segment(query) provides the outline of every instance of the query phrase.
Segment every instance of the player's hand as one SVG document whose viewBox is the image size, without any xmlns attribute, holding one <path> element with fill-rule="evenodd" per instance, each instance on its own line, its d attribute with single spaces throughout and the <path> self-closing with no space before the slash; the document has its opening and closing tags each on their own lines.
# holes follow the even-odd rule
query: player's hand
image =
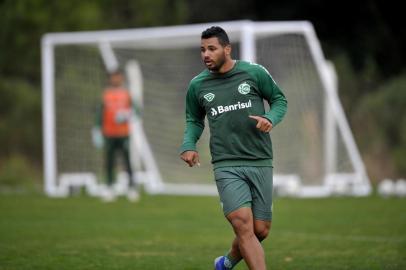
<svg viewBox="0 0 406 270">
<path fill-rule="evenodd" d="M 198 165 L 196 166 L 200 167 L 199 155 L 198 152 L 194 151 L 186 151 L 181 154 L 180 158 L 184 161 L 190 166 L 188 167 L 193 167 L 194 165 Z"/>
<path fill-rule="evenodd" d="M 102 132 L 100 128 L 98 127 L 93 127 L 92 130 L 92 140 L 93 144 L 96 148 L 100 149 L 102 148 L 104 144 L 104 140 Z"/>
<path fill-rule="evenodd" d="M 248 116 L 252 119 L 256 120 L 257 122 L 256 128 L 263 132 L 270 132 L 273 126 L 271 122 L 267 119 L 263 117 L 259 116 L 250 116 L 252 115 Z"/>
</svg>

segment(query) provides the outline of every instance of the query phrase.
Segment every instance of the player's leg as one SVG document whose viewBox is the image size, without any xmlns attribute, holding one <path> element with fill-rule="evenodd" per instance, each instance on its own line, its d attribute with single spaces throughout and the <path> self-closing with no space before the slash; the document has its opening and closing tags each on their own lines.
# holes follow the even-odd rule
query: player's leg
<svg viewBox="0 0 406 270">
<path fill-rule="evenodd" d="M 259 241 L 261 242 L 267 238 L 269 234 L 271 227 L 271 221 L 266 221 L 262 220 L 254 219 L 254 232 Z"/>
<path fill-rule="evenodd" d="M 261 243 L 268 235 L 271 227 L 272 211 L 272 184 L 273 182 L 272 167 L 241 167 L 240 170 L 244 173 L 242 177 L 248 180 L 248 182 L 252 196 L 252 207 L 254 218 L 254 234 Z M 242 258 L 242 254 L 239 247 L 239 240 L 237 236 L 233 241 L 230 251 L 225 255 L 226 264 L 230 266 L 230 269 L 236 265 Z"/>
<path fill-rule="evenodd" d="M 259 241 L 261 242 L 266 239 L 269 234 L 271 228 L 272 212 L 273 178 L 273 167 L 245 167 L 244 169 L 246 176 L 249 181 L 252 197 L 252 210 L 254 218 L 254 232 Z"/>
<path fill-rule="evenodd" d="M 113 184 L 114 180 L 114 174 L 115 154 L 115 146 L 114 139 L 112 138 L 106 138 L 105 140 L 105 144 L 106 150 L 105 148 L 106 154 L 106 166 L 107 182 L 108 186 L 111 186 Z"/>
<path fill-rule="evenodd" d="M 268 235 L 270 228 L 272 217 L 272 206 L 273 184 L 273 167 L 243 167 L 244 171 L 247 179 L 248 179 L 252 196 L 252 209 L 254 217 L 256 224 L 256 233 L 259 239 L 263 239 Z"/>
<path fill-rule="evenodd" d="M 254 229 L 254 221 L 252 212 L 251 208 L 243 207 L 227 215 L 227 218 L 232 225 L 234 232 L 235 232 L 239 251 L 241 255 L 244 259 L 250 269 L 262 270 L 266 270 L 265 262 L 265 258 L 263 249 L 258 239 L 255 234 Z"/>
<path fill-rule="evenodd" d="M 116 149 L 115 145 L 114 138 L 105 138 L 105 165 L 107 180 L 107 188 L 103 189 L 101 195 L 103 201 L 107 202 L 111 202 L 115 200 L 115 194 L 113 188 L 112 190 L 112 186 L 114 182 L 114 173 L 115 155 Z"/>
<path fill-rule="evenodd" d="M 135 181 L 132 169 L 130 158 L 129 143 L 129 137 L 125 137 L 120 140 L 120 147 L 123 154 L 125 165 L 127 172 L 129 180 L 128 186 L 127 197 L 129 200 L 135 202 L 139 200 L 139 194 L 137 190 L 136 181 Z"/>
<path fill-rule="evenodd" d="M 130 159 L 129 144 L 129 138 L 127 137 L 123 138 L 122 137 L 120 144 L 121 144 L 120 147 L 122 150 L 124 160 L 126 169 L 129 179 L 129 186 L 135 188 L 135 185 L 136 181 L 135 181 L 133 173 Z"/>
<path fill-rule="evenodd" d="M 268 236 L 271 226 L 271 221 L 267 221 L 259 220 L 254 219 L 254 233 L 259 241 L 261 242 Z M 226 259 L 230 260 L 230 265 L 233 266 L 243 259 L 243 258 L 239 249 L 239 244 L 237 236 L 233 241 L 232 244 L 231 248 L 229 252 L 226 256 L 229 257 Z"/>
<path fill-rule="evenodd" d="M 215 170 L 215 175 L 216 183 L 219 193 L 224 214 L 231 223 L 236 234 L 236 238 L 233 242 L 230 252 L 224 256 L 216 259 L 216 269 L 232 269 L 242 258 L 241 254 L 248 257 L 244 258 L 251 267 L 256 266 L 261 259 L 261 252 L 262 248 L 259 243 L 254 233 L 254 222 L 252 217 L 251 204 L 251 196 L 250 187 L 240 172 L 240 167 L 229 167 L 225 168 L 219 168 Z M 240 252 L 241 244 L 245 246 L 247 242 L 249 249 L 248 253 Z M 255 247 L 260 249 L 254 252 L 255 256 L 259 255 L 259 260 L 251 255 L 251 251 L 256 249 Z M 255 245 L 253 250 L 251 244 Z M 242 242 L 239 240 L 242 236 Z M 251 239 L 252 235 L 255 239 Z M 255 269 L 263 269 L 259 268 L 255 267 Z"/>
</svg>

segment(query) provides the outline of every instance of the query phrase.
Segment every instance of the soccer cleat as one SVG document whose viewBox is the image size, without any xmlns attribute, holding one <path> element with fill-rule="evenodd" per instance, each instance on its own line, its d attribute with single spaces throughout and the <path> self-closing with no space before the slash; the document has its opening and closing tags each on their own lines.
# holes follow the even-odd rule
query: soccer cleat
<svg viewBox="0 0 406 270">
<path fill-rule="evenodd" d="M 227 270 L 227 269 L 224 264 L 225 256 L 219 256 L 221 257 L 217 257 L 214 262 L 214 270 Z"/>
<path fill-rule="evenodd" d="M 116 196 L 113 190 L 106 189 L 105 192 L 104 190 L 101 196 L 102 201 L 107 202 L 112 202 L 116 200 Z"/>
<path fill-rule="evenodd" d="M 127 199 L 132 202 L 136 202 L 139 201 L 140 197 L 140 196 L 137 190 L 133 189 L 130 189 L 127 193 Z"/>
</svg>

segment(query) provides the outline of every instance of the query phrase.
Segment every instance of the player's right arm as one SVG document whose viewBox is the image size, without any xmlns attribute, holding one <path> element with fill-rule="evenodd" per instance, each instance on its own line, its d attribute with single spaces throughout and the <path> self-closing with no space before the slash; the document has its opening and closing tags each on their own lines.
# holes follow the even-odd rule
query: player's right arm
<svg viewBox="0 0 406 270">
<path fill-rule="evenodd" d="M 199 165 L 199 157 L 196 148 L 196 144 L 200 137 L 204 129 L 204 121 L 205 113 L 203 108 L 201 107 L 194 88 L 192 82 L 187 92 L 186 99 L 186 121 L 184 134 L 183 141 L 180 151 L 182 160 L 189 164 L 189 166 Z"/>
<path fill-rule="evenodd" d="M 96 111 L 94 125 L 91 131 L 92 135 L 92 140 L 93 144 L 96 148 L 100 148 L 103 147 L 104 142 L 103 133 L 102 135 L 103 115 L 103 104 L 100 104 L 96 109 Z"/>
<path fill-rule="evenodd" d="M 194 151 L 192 151 L 188 150 L 188 151 L 183 152 L 180 157 L 184 161 L 190 166 L 188 167 L 192 167 L 195 165 L 200 166 L 200 163 L 199 156 L 198 152 Z"/>
<path fill-rule="evenodd" d="M 94 126 L 101 129 L 102 128 L 103 116 L 103 105 L 102 103 L 100 104 L 96 107 L 96 111 L 95 116 Z"/>
</svg>

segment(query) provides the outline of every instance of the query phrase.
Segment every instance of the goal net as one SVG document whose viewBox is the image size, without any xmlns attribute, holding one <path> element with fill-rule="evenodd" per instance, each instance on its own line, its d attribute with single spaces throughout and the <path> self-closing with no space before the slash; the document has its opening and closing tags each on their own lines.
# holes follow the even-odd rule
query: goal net
<svg viewBox="0 0 406 270">
<path fill-rule="evenodd" d="M 276 194 L 308 197 L 338 194 L 359 195 L 369 194 L 371 188 L 361 159 L 336 91 L 337 83 L 333 66 L 325 60 L 313 28 L 309 22 L 265 22 L 238 21 L 220 23 L 107 31 L 45 34 L 42 41 L 44 148 L 45 190 L 49 196 L 67 196 L 72 187 L 85 186 L 90 194 L 98 195 L 105 180 L 104 151 L 92 144 L 92 129 L 94 125 L 95 111 L 101 100 L 101 96 L 107 80 L 107 71 L 118 67 L 125 71 L 127 86 L 130 90 L 133 100 L 142 111 L 141 116 L 132 118 L 131 149 L 131 158 L 136 177 L 149 193 L 192 194 L 201 195 L 216 194 L 208 145 L 210 135 L 207 127 L 198 144 L 201 167 L 188 168 L 179 158 L 179 147 L 182 141 L 184 128 L 185 95 L 189 81 L 204 69 L 199 52 L 201 32 L 212 25 L 221 25 L 228 33 L 233 47 L 233 58 L 257 62 L 267 68 L 286 95 L 288 102 L 288 112 L 285 118 L 271 133 L 274 146 L 274 185 Z M 126 181 L 123 166 L 117 164 L 117 190 L 125 191 Z"/>
</svg>

